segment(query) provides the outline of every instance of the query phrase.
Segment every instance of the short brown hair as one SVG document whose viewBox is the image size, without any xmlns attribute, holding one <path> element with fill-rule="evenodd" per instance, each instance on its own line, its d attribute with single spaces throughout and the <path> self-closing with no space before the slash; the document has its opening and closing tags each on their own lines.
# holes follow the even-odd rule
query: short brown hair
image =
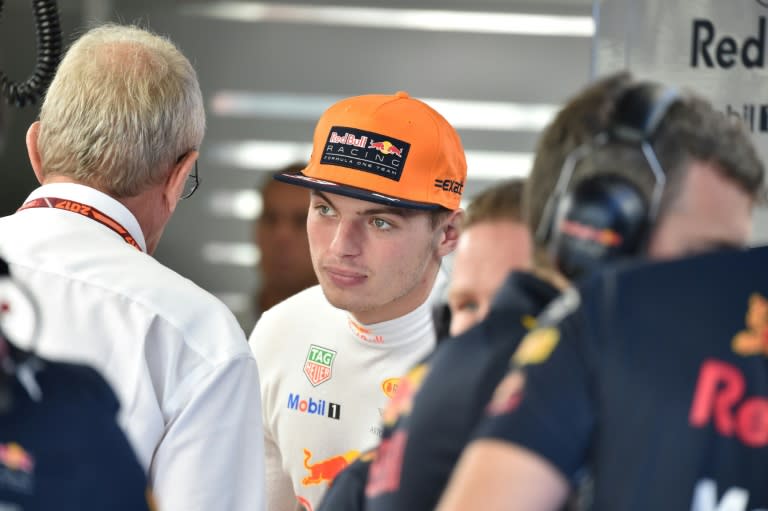
<svg viewBox="0 0 768 511">
<path fill-rule="evenodd" d="M 525 181 L 520 179 L 504 181 L 488 188 L 473 198 L 467 208 L 462 225 L 463 230 L 477 223 L 498 220 L 506 220 L 518 222 L 522 222 L 522 200 Z"/>
<path fill-rule="evenodd" d="M 691 160 L 716 163 L 716 168 L 755 198 L 761 193 L 764 177 L 764 168 L 748 133 L 742 123 L 719 112 L 706 100 L 689 91 L 684 91 L 681 96 L 669 109 L 654 134 L 652 146 L 668 179 L 661 211 L 675 196 Z M 541 222 L 545 206 L 555 187 L 566 157 L 576 148 L 588 143 L 609 127 L 618 101 L 627 90 L 639 83 L 626 71 L 602 79 L 589 86 L 569 101 L 543 133 L 539 141 L 533 166 L 524 197 L 524 215 L 532 232 L 536 232 Z M 653 174 L 640 150 L 634 145 L 608 143 L 582 160 L 574 170 L 572 186 L 583 178 L 599 174 L 618 174 L 633 183 L 649 198 L 654 184 Z M 536 250 L 542 249 L 542 240 L 536 240 Z"/>
</svg>

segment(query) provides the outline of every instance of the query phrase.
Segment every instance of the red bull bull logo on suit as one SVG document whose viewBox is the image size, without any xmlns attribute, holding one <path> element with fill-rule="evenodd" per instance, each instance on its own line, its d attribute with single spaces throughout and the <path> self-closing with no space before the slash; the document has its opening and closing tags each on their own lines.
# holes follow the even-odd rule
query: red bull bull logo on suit
<svg viewBox="0 0 768 511">
<path fill-rule="evenodd" d="M 350 450 L 343 454 L 329 457 L 323 460 L 311 463 L 312 453 L 309 449 L 304 449 L 304 466 L 310 474 L 302 479 L 302 485 L 307 486 L 312 485 L 325 484 L 330 485 L 335 477 L 340 472 L 356 459 L 361 453 L 356 450 Z"/>
<path fill-rule="evenodd" d="M 708 358 L 701 364 L 689 415 L 689 424 L 696 428 L 705 428 L 711 425 L 718 434 L 727 437 L 733 437 L 749 448 L 763 448 L 768 446 L 768 396 L 756 395 L 748 395 L 747 381 L 741 369 L 734 364 L 713 358 Z M 746 323 L 747 329 L 739 332 L 732 339 L 731 347 L 734 352 L 745 357 L 766 357 L 768 340 L 768 301 L 759 294 L 750 295 Z"/>
</svg>

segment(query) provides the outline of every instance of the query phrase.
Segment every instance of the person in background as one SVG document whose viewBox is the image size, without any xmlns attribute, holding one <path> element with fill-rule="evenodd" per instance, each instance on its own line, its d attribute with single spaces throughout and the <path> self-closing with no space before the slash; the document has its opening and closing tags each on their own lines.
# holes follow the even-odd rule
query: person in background
<svg viewBox="0 0 768 511">
<path fill-rule="evenodd" d="M 262 201 L 261 214 L 254 224 L 253 237 L 260 253 L 258 268 L 259 278 L 259 285 L 247 314 L 240 318 L 241 324 L 246 332 L 250 332 L 262 313 L 278 303 L 303 290 L 317 284 L 317 279 L 313 269 L 309 249 L 306 226 L 309 197 L 308 193 L 301 188 L 273 179 L 275 175 L 284 172 L 299 172 L 307 165 L 301 164 L 294 164 L 269 174 L 259 188 Z"/>
<path fill-rule="evenodd" d="M 481 320 L 488 314 L 493 298 L 510 271 L 528 271 L 531 265 L 532 241 L 530 231 L 522 219 L 521 208 L 524 180 L 511 180 L 492 186 L 474 198 L 467 208 L 453 262 L 448 288 L 448 305 L 450 312 L 450 336 L 457 336 Z"/>
<path fill-rule="evenodd" d="M 765 506 L 765 470 L 749 462 L 754 456 L 733 457 L 750 446 L 735 446 L 737 439 L 717 439 L 697 427 L 706 422 L 692 407 L 697 367 L 710 354 L 720 358 L 730 350 L 723 333 L 734 328 L 733 317 L 743 316 L 745 279 L 738 278 L 739 293 L 720 295 L 734 288 L 726 284 L 734 266 L 716 278 L 701 266 L 691 274 L 683 262 L 659 271 L 637 272 L 637 279 L 608 277 L 596 288 L 601 300 L 592 302 L 561 331 L 555 324 L 578 308 L 580 293 L 571 289 L 538 317 L 539 328 L 526 337 L 510 359 L 507 375 L 498 383 L 468 446 L 437 509 L 441 511 L 476 509 L 556 509 L 578 490 L 589 509 L 751 509 Z M 657 262 L 728 248 L 743 248 L 749 240 L 753 209 L 765 183 L 764 168 L 745 126 L 719 112 L 701 96 L 653 82 L 641 82 L 622 72 L 587 86 L 562 109 L 540 139 L 526 197 L 528 216 L 538 240 L 537 263 L 552 272 L 588 276 L 636 253 Z M 719 411 L 722 425 L 744 389 L 739 385 Z M 748 506 L 749 495 L 736 487 L 755 488 L 758 482 L 763 492 Z M 717 392 L 719 373 L 712 372 L 703 392 Z M 689 283 L 712 276 L 711 286 Z M 727 437 L 735 431 L 730 427 L 722 430 Z"/>
<path fill-rule="evenodd" d="M 440 509 L 468 509 L 458 503 L 472 493 L 484 510 L 559 510 L 573 489 L 582 486 L 587 473 L 592 481 L 581 499 L 583 510 L 641 509 L 705 511 L 719 509 L 755 510 L 768 508 L 765 408 L 768 401 L 768 371 L 765 365 L 768 292 L 764 279 L 755 278 L 768 263 L 768 246 L 739 251 L 725 251 L 665 262 L 619 265 L 601 272 L 559 300 L 540 318 L 539 327 L 522 342 L 515 367 L 499 386 L 485 419 L 459 465 Z M 484 451 L 482 474 L 468 471 L 481 465 L 475 456 Z"/>
<path fill-rule="evenodd" d="M 403 91 L 392 95 L 365 95 L 343 99 L 326 110 L 316 125 L 311 161 L 300 173 L 280 173 L 278 179 L 311 189 L 307 227 L 311 257 L 320 284 L 293 296 L 264 313 L 250 336 L 251 347 L 262 367 L 261 386 L 263 399 L 269 511 L 294 510 L 298 503 L 312 511 L 338 471 L 378 441 L 380 414 L 403 373 L 433 349 L 436 341 L 431 315 L 433 289 L 444 257 L 456 248 L 463 211 L 459 206 L 467 172 L 464 151 L 458 134 L 438 112 Z"/>
<path fill-rule="evenodd" d="M 33 191 L 15 214 L 0 219 L 0 248 L 14 276 L 36 296 L 45 315 L 34 351 L 53 360 L 87 364 L 99 371 L 113 388 L 121 404 L 119 420 L 150 480 L 160 510 L 258 510 L 264 507 L 264 472 L 258 368 L 236 319 L 222 302 L 151 257 L 167 224 L 182 198 L 189 197 L 197 186 L 197 158 L 205 127 L 203 100 L 195 70 L 171 41 L 139 28 L 109 24 L 87 31 L 68 49 L 47 92 L 38 120 L 29 128 L 26 141 L 31 166 L 41 186 Z"/>
</svg>

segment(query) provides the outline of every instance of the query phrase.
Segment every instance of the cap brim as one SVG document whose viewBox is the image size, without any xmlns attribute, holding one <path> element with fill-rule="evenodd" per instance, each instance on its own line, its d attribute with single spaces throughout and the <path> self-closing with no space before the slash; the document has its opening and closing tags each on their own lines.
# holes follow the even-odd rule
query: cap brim
<svg viewBox="0 0 768 511">
<path fill-rule="evenodd" d="M 274 175 L 274 179 L 283 182 L 296 185 L 362 200 L 395 207 L 424 210 L 437 210 L 443 207 L 439 204 L 416 202 L 393 197 L 363 189 L 307 176 L 301 173 L 289 172 L 285 172 Z"/>
</svg>

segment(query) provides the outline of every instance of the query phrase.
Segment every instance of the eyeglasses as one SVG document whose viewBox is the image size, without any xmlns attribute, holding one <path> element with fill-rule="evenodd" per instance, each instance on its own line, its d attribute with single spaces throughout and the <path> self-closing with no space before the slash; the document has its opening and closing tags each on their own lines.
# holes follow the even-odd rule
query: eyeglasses
<svg viewBox="0 0 768 511">
<path fill-rule="evenodd" d="M 195 192 L 199 188 L 200 182 L 198 171 L 198 162 L 196 158 L 194 169 L 187 177 L 182 194 L 180 198 L 182 200 L 190 198 Z"/>
</svg>

